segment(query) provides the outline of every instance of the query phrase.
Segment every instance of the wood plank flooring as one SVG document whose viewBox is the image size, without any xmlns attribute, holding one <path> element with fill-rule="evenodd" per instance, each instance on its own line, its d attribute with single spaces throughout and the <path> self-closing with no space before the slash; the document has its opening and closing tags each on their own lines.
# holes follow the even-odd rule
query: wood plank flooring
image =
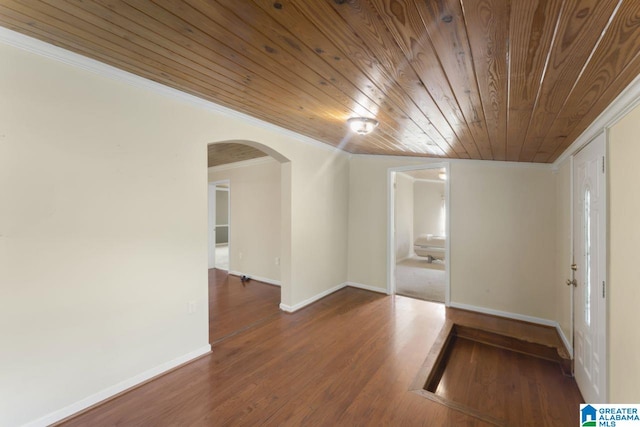
<svg viewBox="0 0 640 427">
<path fill-rule="evenodd" d="M 213 345 L 212 353 L 65 422 L 64 426 L 147 426 L 227 426 L 261 425 L 276 426 L 360 426 L 377 425 L 400 426 L 486 426 L 490 424 L 427 399 L 410 391 L 411 384 L 448 316 L 472 323 L 477 315 L 459 310 L 445 310 L 444 305 L 397 296 L 388 296 L 352 288 L 345 288 L 296 313 L 256 314 L 255 320 L 239 316 L 245 327 L 238 333 L 230 332 L 232 321 L 224 328 L 216 324 L 216 315 L 223 315 L 225 304 L 215 300 L 214 295 L 233 295 L 232 289 L 212 291 L 212 336 L 227 337 Z M 215 286 L 232 287 L 234 279 L 226 280 L 215 272 L 210 277 Z M 545 393 L 541 393 L 545 410 L 559 402 L 544 400 Z M 230 300 L 226 304 L 247 308 L 250 304 Z M 522 322 L 507 323 L 506 329 L 523 328 Z M 557 409 L 575 413 L 577 420 L 578 407 Z M 535 387 L 546 387 L 543 378 Z M 258 286 L 244 288 L 258 291 Z M 487 322 L 502 323 L 491 318 Z"/>
<path fill-rule="evenodd" d="M 279 287 L 251 280 L 243 284 L 238 276 L 228 275 L 226 271 L 217 269 L 209 269 L 209 342 L 213 344 L 228 336 L 239 332 L 280 314 L 279 304 L 281 299 Z"/>
<path fill-rule="evenodd" d="M 554 425 L 563 426 L 575 425 L 579 408 L 582 398 L 573 378 L 564 376 L 558 363 L 458 337 L 452 343 L 446 368 L 435 393 L 444 398 L 464 405 L 502 421 L 501 425 L 510 425 L 515 426 L 535 423 L 546 426 Z"/>
</svg>

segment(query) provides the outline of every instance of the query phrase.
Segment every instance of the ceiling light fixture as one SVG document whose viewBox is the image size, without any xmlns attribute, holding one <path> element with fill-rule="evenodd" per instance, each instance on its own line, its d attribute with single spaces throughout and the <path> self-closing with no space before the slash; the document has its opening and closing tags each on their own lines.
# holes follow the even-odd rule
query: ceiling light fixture
<svg viewBox="0 0 640 427">
<path fill-rule="evenodd" d="M 355 117 L 347 119 L 347 121 L 352 131 L 353 131 L 361 135 L 369 134 L 374 128 L 378 126 L 379 122 L 373 118 L 359 117 Z"/>
</svg>

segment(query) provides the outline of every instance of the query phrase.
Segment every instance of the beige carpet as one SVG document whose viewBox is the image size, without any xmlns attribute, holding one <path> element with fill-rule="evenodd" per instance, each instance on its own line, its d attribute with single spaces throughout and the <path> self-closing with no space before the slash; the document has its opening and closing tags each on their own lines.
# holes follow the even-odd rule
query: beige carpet
<svg viewBox="0 0 640 427">
<path fill-rule="evenodd" d="M 441 302 L 445 302 L 445 281 L 446 277 L 444 269 L 444 263 L 440 261 L 435 261 L 429 264 L 426 258 L 415 256 L 398 263 L 396 267 L 396 293 L 402 295 L 430 301 Z"/>
</svg>

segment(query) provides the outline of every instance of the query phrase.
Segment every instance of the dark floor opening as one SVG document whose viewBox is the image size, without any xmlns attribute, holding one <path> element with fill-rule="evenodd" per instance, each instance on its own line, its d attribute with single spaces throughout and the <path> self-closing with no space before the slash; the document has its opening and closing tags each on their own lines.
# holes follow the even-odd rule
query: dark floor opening
<svg viewBox="0 0 640 427">
<path fill-rule="evenodd" d="M 439 345 L 433 347 L 428 370 L 424 371 L 422 395 L 452 408 L 499 426 L 528 425 L 537 420 L 543 425 L 571 425 L 575 420 L 579 405 L 584 402 L 571 373 L 570 361 L 552 346 L 508 336 L 485 330 L 453 324 L 444 327 Z M 539 408 L 545 408 L 542 414 Z"/>
</svg>

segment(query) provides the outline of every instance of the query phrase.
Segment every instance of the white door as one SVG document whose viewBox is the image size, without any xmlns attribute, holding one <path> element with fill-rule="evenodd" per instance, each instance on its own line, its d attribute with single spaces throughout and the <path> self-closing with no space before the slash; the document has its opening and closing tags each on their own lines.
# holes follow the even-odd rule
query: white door
<svg viewBox="0 0 640 427">
<path fill-rule="evenodd" d="M 606 209 L 605 134 L 602 133 L 574 156 L 573 191 L 574 208 L 573 215 L 574 259 L 574 321 L 575 379 L 584 398 L 587 403 L 605 403 L 607 398 L 606 389 L 606 221 Z"/>
</svg>

